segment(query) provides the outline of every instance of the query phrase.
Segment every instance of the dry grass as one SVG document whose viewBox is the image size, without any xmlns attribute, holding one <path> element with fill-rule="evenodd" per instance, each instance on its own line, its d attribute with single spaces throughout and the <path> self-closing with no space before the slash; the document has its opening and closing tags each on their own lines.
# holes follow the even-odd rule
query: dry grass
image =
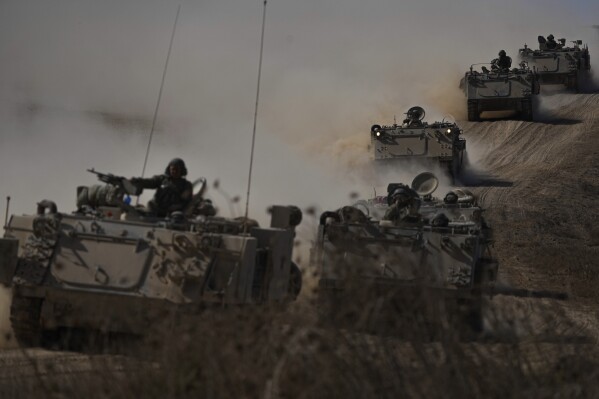
<svg viewBox="0 0 599 399">
<path fill-rule="evenodd" d="M 143 341 L 126 348 L 127 356 L 112 354 L 78 354 L 20 351 L 12 367 L 6 357 L 0 358 L 4 377 L 0 386 L 1 397 L 176 398 L 297 398 L 496 397 L 596 397 L 599 393 L 596 383 L 599 367 L 595 361 L 596 345 L 590 342 L 583 328 L 572 323 L 554 302 L 497 298 L 486 314 L 486 332 L 475 339 L 461 337 L 452 329 L 439 328 L 441 333 L 430 339 L 430 330 L 421 323 L 405 324 L 406 318 L 396 318 L 392 330 L 378 331 L 362 321 L 373 319 L 373 308 L 368 306 L 371 298 L 357 298 L 337 311 L 357 313 L 360 321 L 353 326 L 324 325 L 317 315 L 320 303 L 312 293 L 305 292 L 301 299 L 286 310 L 258 308 L 218 309 L 207 310 L 201 316 L 183 319 L 176 315 L 155 325 L 155 329 Z"/>
</svg>

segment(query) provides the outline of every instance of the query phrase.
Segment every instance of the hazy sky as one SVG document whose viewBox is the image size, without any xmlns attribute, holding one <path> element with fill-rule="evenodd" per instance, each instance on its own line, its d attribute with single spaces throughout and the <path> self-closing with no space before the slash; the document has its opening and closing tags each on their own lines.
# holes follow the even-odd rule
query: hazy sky
<svg viewBox="0 0 599 399">
<path fill-rule="evenodd" d="M 513 57 L 525 42 L 534 46 L 538 34 L 582 40 L 590 45 L 592 61 L 599 53 L 599 32 L 590 26 L 599 23 L 599 1 L 507 0 L 501 1 L 455 0 L 451 2 L 379 0 L 270 0 L 268 5 L 262 88 L 251 209 L 261 213 L 270 203 L 316 204 L 328 208 L 343 204 L 352 189 L 369 193 L 372 186 L 406 178 L 414 171 L 375 177 L 369 166 L 367 147 L 372 123 L 391 123 L 413 105 L 425 106 L 430 121 L 449 115 L 462 119 L 465 102 L 457 87 L 460 78 L 471 63 L 490 61 L 502 47 Z M 0 0 L 0 195 L 15 197 L 14 211 L 33 211 L 35 202 L 45 197 L 57 200 L 62 211 L 73 210 L 76 186 L 95 183 L 85 169 L 91 167 L 128 176 L 140 175 L 177 2 L 152 0 L 58 1 Z M 158 118 L 159 127 L 150 155 L 149 174 L 160 173 L 169 159 L 177 155 L 188 161 L 191 178 L 219 179 L 229 195 L 245 195 L 257 70 L 262 1 L 258 0 L 184 1 Z M 210 192 L 217 204 L 224 199 L 219 193 Z"/>
</svg>

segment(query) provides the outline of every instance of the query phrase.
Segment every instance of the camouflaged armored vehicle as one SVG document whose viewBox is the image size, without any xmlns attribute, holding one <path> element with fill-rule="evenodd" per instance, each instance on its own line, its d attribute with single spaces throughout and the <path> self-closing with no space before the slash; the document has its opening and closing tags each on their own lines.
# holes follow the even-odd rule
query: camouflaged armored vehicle
<svg viewBox="0 0 599 399">
<path fill-rule="evenodd" d="M 468 121 L 480 121 L 481 113 L 487 111 L 516 111 L 520 119 L 529 121 L 533 120 L 533 99 L 535 95 L 539 94 L 540 88 L 537 74 L 529 68 L 526 62 L 522 62 L 518 68 L 500 68 L 493 62 L 489 64 L 473 64 L 465 75 L 460 84 L 467 98 Z M 473 69 L 477 65 L 482 65 L 480 72 Z M 492 65 L 490 70 L 484 65 Z"/>
<path fill-rule="evenodd" d="M 401 125 L 395 123 L 389 126 L 373 125 L 371 129 L 371 146 L 373 150 L 374 160 L 378 162 L 387 162 L 397 160 L 412 160 L 416 159 L 429 160 L 440 164 L 453 177 L 458 175 L 462 167 L 466 142 L 461 136 L 462 131 L 457 124 L 443 121 L 430 124 L 423 122 L 426 113 L 423 108 L 417 106 L 409 109 Z"/>
<path fill-rule="evenodd" d="M 320 270 L 319 291 L 320 306 L 324 311 L 324 318 L 338 323 L 389 331 L 417 325 L 444 326 L 451 325 L 471 331 L 483 330 L 484 296 L 499 294 L 565 299 L 565 294 L 508 288 L 497 283 L 498 263 L 491 254 L 492 234 L 474 195 L 466 190 L 456 189 L 451 191 L 442 199 L 432 198 L 439 181 L 430 172 L 417 175 L 410 187 L 399 183 L 389 184 L 387 195 L 321 214 L 316 241 L 310 260 Z M 417 205 L 414 213 L 407 212 L 404 217 L 390 217 L 395 198 L 398 193 L 411 193 L 410 204 Z"/>
<path fill-rule="evenodd" d="M 83 187 L 78 188 L 78 212 L 62 214 L 51 201 L 40 201 L 36 213 L 29 215 L 12 215 L 5 227 L 4 238 L 0 239 L 0 283 L 12 287 L 13 295 L 10 317 L 15 337 L 22 345 L 38 345 L 44 338 L 71 331 L 135 334 L 144 334 L 155 321 L 174 311 L 193 315 L 205 307 L 285 303 L 295 299 L 301 287 L 301 272 L 291 260 L 295 227 L 301 220 L 301 210 L 291 206 L 273 206 L 271 227 L 263 228 L 248 220 L 217 217 L 211 210 L 206 211 L 199 196 L 194 196 L 193 206 L 184 213 L 175 213 L 166 218 L 157 218 L 124 202 L 127 180 L 110 175 L 100 175 L 103 181 L 118 182 L 114 185 Z"/>
<path fill-rule="evenodd" d="M 555 41 L 553 35 L 549 35 L 547 39 L 542 36 L 538 36 L 539 49 L 533 50 L 526 45 L 518 51 L 520 58 L 528 63 L 529 67 L 535 70 L 539 77 L 539 81 L 541 85 L 549 85 L 560 84 L 565 85 L 567 89 L 578 91 L 581 77 L 590 70 L 590 57 L 588 47 L 585 43 L 584 47 L 581 40 L 574 40 L 572 46 L 567 46 L 564 38 Z"/>
</svg>

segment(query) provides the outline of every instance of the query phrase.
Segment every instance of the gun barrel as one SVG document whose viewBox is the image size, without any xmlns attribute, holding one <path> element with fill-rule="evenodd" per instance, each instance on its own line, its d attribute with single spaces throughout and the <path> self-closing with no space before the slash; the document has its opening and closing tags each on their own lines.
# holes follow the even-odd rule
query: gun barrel
<svg viewBox="0 0 599 399">
<path fill-rule="evenodd" d="M 496 295 L 501 295 L 518 297 L 529 298 L 535 298 L 539 299 L 543 298 L 561 300 L 565 300 L 569 299 L 569 295 L 567 293 L 563 292 L 544 290 L 531 290 L 520 288 L 495 286 L 491 287 L 488 287 L 482 290 L 483 294 Z"/>
<path fill-rule="evenodd" d="M 99 180 L 105 183 L 115 185 L 120 185 L 124 178 L 120 176 L 116 176 L 112 174 L 108 173 L 109 174 L 98 172 L 93 168 L 91 169 L 87 169 L 87 171 L 96 175 Z"/>
</svg>

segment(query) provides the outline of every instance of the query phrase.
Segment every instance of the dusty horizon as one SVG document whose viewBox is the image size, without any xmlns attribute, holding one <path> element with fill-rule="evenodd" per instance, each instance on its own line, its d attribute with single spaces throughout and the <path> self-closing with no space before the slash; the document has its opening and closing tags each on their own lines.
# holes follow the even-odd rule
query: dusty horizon
<svg viewBox="0 0 599 399">
<path fill-rule="evenodd" d="M 582 40 L 590 45 L 592 59 L 598 53 L 599 33 L 590 17 L 599 5 L 580 2 L 580 10 L 558 3 L 543 7 L 539 1 L 501 3 L 465 1 L 440 6 L 431 0 L 400 4 L 385 0 L 367 5 L 357 1 L 332 1 L 299 3 L 279 1 L 268 2 L 261 98 L 250 206 L 254 217 L 265 222 L 265 210 L 272 202 L 329 208 L 346 204 L 352 191 L 368 196 L 374 185 L 385 185 L 387 180 L 410 179 L 409 173 L 390 174 L 373 181 L 368 151 L 368 129 L 373 123 L 388 124 L 416 104 L 426 108 L 428 122 L 448 117 L 462 120 L 464 99 L 457 87 L 461 76 L 471 63 L 491 60 L 502 47 L 514 58 L 525 42 L 533 46 L 539 34 Z M 61 211 L 73 211 L 76 187 L 97 182 L 85 171 L 88 167 L 129 177 L 140 175 L 177 4 L 158 1 L 130 2 L 71 2 L 7 1 L 0 6 L 0 103 L 1 149 L 0 202 L 12 195 L 11 211 L 18 213 L 30 212 L 42 197 L 56 200 Z M 218 179 L 229 196 L 240 195 L 245 202 L 257 68 L 262 1 L 247 2 L 183 2 L 146 175 L 159 174 L 170 159 L 178 155 L 187 161 L 191 180 L 203 175 L 211 182 Z M 230 212 L 224 196 L 212 190 L 209 194 L 226 216 Z M 560 20 L 566 11 L 574 23 L 563 25 Z"/>
</svg>

